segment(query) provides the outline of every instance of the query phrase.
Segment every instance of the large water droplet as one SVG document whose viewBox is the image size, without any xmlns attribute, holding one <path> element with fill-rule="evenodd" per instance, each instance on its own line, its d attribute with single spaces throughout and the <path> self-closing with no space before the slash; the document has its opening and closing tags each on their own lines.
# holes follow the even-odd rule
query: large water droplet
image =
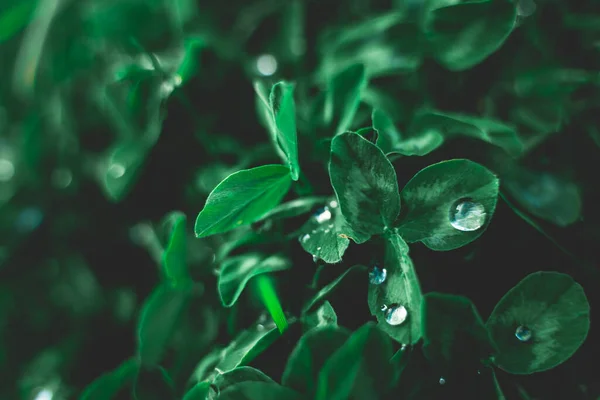
<svg viewBox="0 0 600 400">
<path fill-rule="evenodd" d="M 385 317 L 387 323 L 394 326 L 402 324 L 407 319 L 408 313 L 406 309 L 403 305 L 399 305 L 395 304 L 397 305 L 392 305 L 383 309 L 383 306 L 381 311 L 384 311 Z"/>
<path fill-rule="evenodd" d="M 515 335 L 519 341 L 525 342 L 529 341 L 532 337 L 532 333 L 530 329 L 524 326 L 520 326 L 516 329 L 515 334 Z"/>
<path fill-rule="evenodd" d="M 264 76 L 271 76 L 277 71 L 278 65 L 276 58 L 270 54 L 265 54 L 258 57 L 256 63 L 256 67 L 259 73 Z"/>
<path fill-rule="evenodd" d="M 486 218 L 485 209 L 482 204 L 468 200 L 459 200 L 451 207 L 449 216 L 451 225 L 456 229 L 462 231 L 474 231 L 479 229 L 484 225 Z"/>
<path fill-rule="evenodd" d="M 440 385 L 445 385 L 446 382 L 444 377 L 440 377 L 439 382 Z"/>
<path fill-rule="evenodd" d="M 369 272 L 369 281 L 371 284 L 378 285 L 382 284 L 385 281 L 387 277 L 387 270 L 384 268 L 379 267 L 378 265 L 374 265 L 370 271 Z"/>
<path fill-rule="evenodd" d="M 316 211 L 314 215 L 314 216 L 317 222 L 320 223 L 326 222 L 330 220 L 331 220 L 332 216 L 331 212 L 328 207 L 324 207 Z"/>
</svg>

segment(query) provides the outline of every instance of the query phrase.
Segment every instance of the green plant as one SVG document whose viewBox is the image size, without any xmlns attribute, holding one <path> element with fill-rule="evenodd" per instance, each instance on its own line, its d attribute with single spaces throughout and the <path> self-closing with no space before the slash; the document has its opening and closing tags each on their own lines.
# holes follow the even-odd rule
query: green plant
<svg viewBox="0 0 600 400">
<path fill-rule="evenodd" d="M 83 400 L 325 399 L 529 398 L 527 380 L 567 362 L 586 341 L 590 327 L 589 295 L 598 283 L 597 256 L 582 249 L 600 238 L 595 210 L 583 211 L 583 203 L 597 193 L 594 174 L 560 146 L 582 153 L 582 159 L 597 159 L 599 136 L 594 124 L 598 98 L 597 26 L 579 19 L 586 8 L 540 0 L 535 14 L 531 0 L 395 1 L 385 6 L 351 0 L 338 18 L 322 16 L 317 2 L 233 2 L 242 7 L 229 32 L 230 14 L 218 4 L 129 0 L 109 5 L 90 0 L 87 8 L 66 0 L 57 10 L 20 2 L 0 11 L 0 41 L 9 43 L 24 28 L 23 45 L 16 53 L 12 94 L 31 106 L 6 118 L 26 134 L 8 136 L 6 150 L 0 149 L 0 178 L 8 175 L 8 165 L 30 173 L 0 180 L 3 205 L 25 186 L 39 191 L 45 163 L 52 165 L 54 186 L 75 192 L 76 204 L 88 204 L 71 182 L 77 169 L 91 159 L 92 172 L 74 177 L 85 185 L 95 179 L 107 203 L 91 196 L 99 210 L 94 222 L 113 221 L 101 231 L 121 234 L 133 224 L 132 236 L 159 268 L 155 271 L 130 272 L 138 278 L 151 274 L 135 323 L 135 351 L 76 394 Z M 559 34 L 574 34 L 584 56 L 567 60 L 558 41 Z M 85 347 L 77 339 L 95 332 L 89 327 L 63 343 L 65 354 Z M 592 397 L 600 393 L 583 378 L 561 393 L 565 399 L 584 384 Z M 45 25 L 53 26 L 42 51 L 33 39 Z M 110 137 L 98 151 L 91 136 L 97 128 Z M 63 145 L 47 144 L 47 132 L 62 132 Z M 83 226 L 53 240 L 63 243 L 85 230 Z M 50 23 L 57 18 L 68 22 L 65 32 Z M 553 396 L 554 392 L 533 387 L 534 396 Z M 82 154 L 73 155 L 65 143 L 78 143 Z M 174 200 L 152 209 L 161 194 Z M 70 182 L 62 186 L 59 171 L 70 173 Z M 94 235 L 91 246 L 106 246 Z M 557 19 L 555 34 L 546 26 Z M 262 26 L 276 34 L 259 33 Z M 87 208 L 76 215 L 93 215 Z"/>
</svg>

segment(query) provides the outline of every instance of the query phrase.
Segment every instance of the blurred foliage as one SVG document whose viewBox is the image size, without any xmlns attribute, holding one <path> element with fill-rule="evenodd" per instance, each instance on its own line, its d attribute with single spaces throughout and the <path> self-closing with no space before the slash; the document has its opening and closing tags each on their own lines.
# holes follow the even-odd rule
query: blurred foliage
<svg viewBox="0 0 600 400">
<path fill-rule="evenodd" d="M 418 243 L 411 245 L 411 264 L 418 270 L 422 291 L 462 294 L 472 301 L 486 321 L 503 295 L 529 273 L 544 270 L 566 272 L 583 285 L 591 307 L 591 320 L 597 319 L 600 227 L 598 172 L 600 147 L 600 5 L 597 1 L 521 0 L 345 0 L 234 0 L 227 2 L 184 0 L 3 0 L 0 6 L 0 273 L 0 398 L 50 400 L 81 398 L 92 399 L 125 398 L 183 398 L 201 398 L 215 393 L 208 380 L 227 398 L 235 398 L 241 381 L 249 394 L 271 389 L 285 397 L 292 391 L 273 382 L 291 382 L 295 374 L 288 355 L 316 350 L 295 348 L 305 326 L 354 333 L 327 361 L 320 360 L 321 376 L 306 384 L 319 399 L 347 395 L 341 381 L 354 374 L 377 373 L 393 344 L 376 340 L 381 333 L 365 322 L 383 316 L 367 304 L 367 277 L 357 265 L 372 266 L 386 255 L 376 240 L 357 246 L 342 215 L 334 211 L 334 235 L 319 230 L 319 242 L 297 241 L 317 228 L 309 215 L 334 198 L 328 168 L 332 138 L 339 132 L 374 126 L 377 146 L 394 167 L 400 189 L 420 170 L 441 161 L 462 157 L 481 164 L 499 177 L 500 193 L 493 221 L 480 239 L 448 252 L 435 252 Z M 378 376 L 410 383 L 387 388 L 400 397 L 443 398 L 458 394 L 483 398 L 502 389 L 506 398 L 593 399 L 600 397 L 600 384 L 592 367 L 600 352 L 593 324 L 587 340 L 576 354 L 557 368 L 527 377 L 486 368 L 463 381 L 460 375 L 445 378 L 416 351 L 399 350 Z M 215 186 L 234 172 L 282 162 L 292 168 L 293 189 L 285 195 L 280 183 L 269 206 L 284 203 L 265 217 L 256 212 L 238 228 L 220 235 L 194 239 L 193 222 Z M 242 290 L 256 271 L 243 270 L 249 259 L 274 275 L 268 300 L 259 286 Z M 274 307 L 280 329 L 285 309 L 289 328 L 281 337 L 263 303 Z M 388 216 L 406 224 L 410 206 Z M 356 382 L 354 395 L 374 392 Z M 422 238 L 415 239 L 434 249 L 437 244 Z M 407 255 L 398 238 L 395 252 Z M 251 363 L 254 371 L 235 369 Z M 276 289 L 281 305 L 272 305 Z M 233 286 L 225 300 L 223 286 Z"/>
</svg>

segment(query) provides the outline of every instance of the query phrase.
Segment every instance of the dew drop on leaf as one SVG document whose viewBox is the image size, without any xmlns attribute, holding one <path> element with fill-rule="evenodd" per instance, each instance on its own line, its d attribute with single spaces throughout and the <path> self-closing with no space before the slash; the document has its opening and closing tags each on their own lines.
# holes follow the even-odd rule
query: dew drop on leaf
<svg viewBox="0 0 600 400">
<path fill-rule="evenodd" d="M 109 166 L 108 171 L 108 175 L 114 179 L 118 179 L 125 175 L 126 169 L 122 164 L 116 163 L 114 163 Z"/>
<path fill-rule="evenodd" d="M 306 234 L 302 236 L 300 240 L 301 240 L 302 243 L 304 243 L 310 239 L 310 234 Z"/>
<path fill-rule="evenodd" d="M 270 54 L 265 54 L 258 57 L 256 63 L 256 67 L 259 73 L 264 76 L 269 76 L 273 75 L 277 71 L 278 65 L 276 58 Z"/>
<path fill-rule="evenodd" d="M 338 206 L 338 202 L 336 200 L 332 200 L 331 202 L 330 200 L 329 206 L 332 208 L 337 208 Z"/>
<path fill-rule="evenodd" d="M 381 268 L 377 265 L 374 265 L 370 271 L 369 272 L 369 281 L 371 284 L 378 285 L 382 284 L 386 279 L 387 277 L 387 271 L 385 268 Z"/>
<path fill-rule="evenodd" d="M 445 382 L 445 378 L 441 377 L 440 376 L 439 383 L 441 385 L 445 385 L 446 381 Z"/>
<path fill-rule="evenodd" d="M 478 230 L 484 225 L 486 218 L 485 209 L 482 204 L 468 200 L 458 200 L 451 208 L 449 217 L 451 225 L 458 230 L 468 232 Z"/>
<path fill-rule="evenodd" d="M 396 326 L 404 323 L 408 315 L 406 308 L 402 305 L 397 305 L 392 305 L 388 307 L 384 305 L 381 310 L 385 313 L 385 319 L 387 323 L 393 326 Z"/>
<path fill-rule="evenodd" d="M 318 223 L 323 223 L 328 221 L 331 220 L 332 216 L 331 212 L 328 207 L 323 207 L 315 212 L 314 216 L 315 218 Z"/>
<path fill-rule="evenodd" d="M 520 326 L 516 329 L 515 334 L 516 338 L 522 342 L 526 342 L 530 340 L 532 337 L 532 333 L 530 329 L 524 326 Z"/>
</svg>

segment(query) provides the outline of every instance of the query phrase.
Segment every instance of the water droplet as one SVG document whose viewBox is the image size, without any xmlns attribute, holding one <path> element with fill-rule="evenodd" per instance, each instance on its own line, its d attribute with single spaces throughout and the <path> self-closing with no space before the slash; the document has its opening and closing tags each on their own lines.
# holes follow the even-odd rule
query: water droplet
<svg viewBox="0 0 600 400">
<path fill-rule="evenodd" d="M 303 235 L 301 239 L 300 239 L 302 243 L 304 243 L 310 239 L 310 234 L 307 234 Z"/>
<path fill-rule="evenodd" d="M 385 268 L 381 268 L 377 265 L 374 265 L 370 271 L 369 272 L 369 281 L 371 284 L 378 285 L 382 284 L 386 279 L 387 277 L 387 271 Z"/>
<path fill-rule="evenodd" d="M 319 258 L 318 256 L 314 255 L 312 257 L 314 263 L 318 262 Z"/>
<path fill-rule="evenodd" d="M 54 392 L 49 389 L 41 389 L 37 394 L 35 398 L 35 400 L 52 400 L 53 396 L 54 398 Z"/>
<path fill-rule="evenodd" d="M 43 214 L 41 210 L 35 207 L 31 207 L 25 209 L 19 214 L 15 223 L 17 231 L 21 233 L 27 233 L 32 231 L 39 226 L 43 219 Z"/>
<path fill-rule="evenodd" d="M 485 208 L 479 203 L 467 200 L 459 200 L 450 208 L 450 222 L 453 227 L 458 230 L 467 232 L 470 231 L 475 231 L 479 229 L 484 225 L 486 218 Z"/>
<path fill-rule="evenodd" d="M 408 315 L 406 308 L 402 305 L 391 305 L 384 310 L 382 306 L 382 311 L 384 311 L 385 315 L 386 322 L 391 325 L 395 326 L 404 323 Z"/>
<path fill-rule="evenodd" d="M 529 341 L 532 337 L 532 333 L 530 329 L 524 326 L 520 326 L 516 329 L 515 334 L 515 335 L 519 341 L 525 342 Z"/>
<path fill-rule="evenodd" d="M 407 345 L 406 344 L 402 344 L 401 349 L 401 351 L 405 351 L 407 349 Z"/>
<path fill-rule="evenodd" d="M 330 200 L 329 206 L 332 208 L 337 208 L 338 206 L 338 202 L 336 200 L 332 200 L 331 202 Z"/>
<path fill-rule="evenodd" d="M 330 231 L 330 229 L 326 229 L 325 228 L 324 233 L 329 233 Z"/>
<path fill-rule="evenodd" d="M 256 329 L 259 331 L 264 331 L 265 328 L 264 325 L 260 324 L 257 324 Z"/>
<path fill-rule="evenodd" d="M 8 159 L 0 158 L 0 181 L 6 182 L 10 180 L 14 176 L 15 172 L 15 168 L 13 163 L 9 160 Z"/>
<path fill-rule="evenodd" d="M 66 168 L 58 168 L 53 171 L 51 179 L 53 184 L 56 188 L 63 189 L 67 188 L 72 182 L 73 176 L 70 170 Z"/>
<path fill-rule="evenodd" d="M 271 76 L 277 71 L 278 65 L 276 58 L 270 54 L 265 54 L 258 57 L 256 63 L 256 67 L 259 73 L 264 76 Z"/>
<path fill-rule="evenodd" d="M 116 163 L 112 163 L 109 167 L 107 171 L 108 175 L 114 179 L 118 179 L 125 175 L 126 169 L 122 164 Z"/>
<path fill-rule="evenodd" d="M 446 381 L 445 382 L 445 378 L 441 377 L 440 376 L 439 383 L 441 385 L 445 385 Z"/>
<path fill-rule="evenodd" d="M 481 371 L 479 370 L 477 370 L 477 374 L 480 375 L 481 375 Z"/>
<path fill-rule="evenodd" d="M 317 247 L 317 251 L 320 251 L 322 248 L 323 247 Z"/>
<path fill-rule="evenodd" d="M 317 222 L 320 223 L 326 222 L 330 220 L 331 220 L 332 216 L 331 212 L 328 207 L 324 207 L 316 211 L 314 215 L 314 216 Z"/>
</svg>

